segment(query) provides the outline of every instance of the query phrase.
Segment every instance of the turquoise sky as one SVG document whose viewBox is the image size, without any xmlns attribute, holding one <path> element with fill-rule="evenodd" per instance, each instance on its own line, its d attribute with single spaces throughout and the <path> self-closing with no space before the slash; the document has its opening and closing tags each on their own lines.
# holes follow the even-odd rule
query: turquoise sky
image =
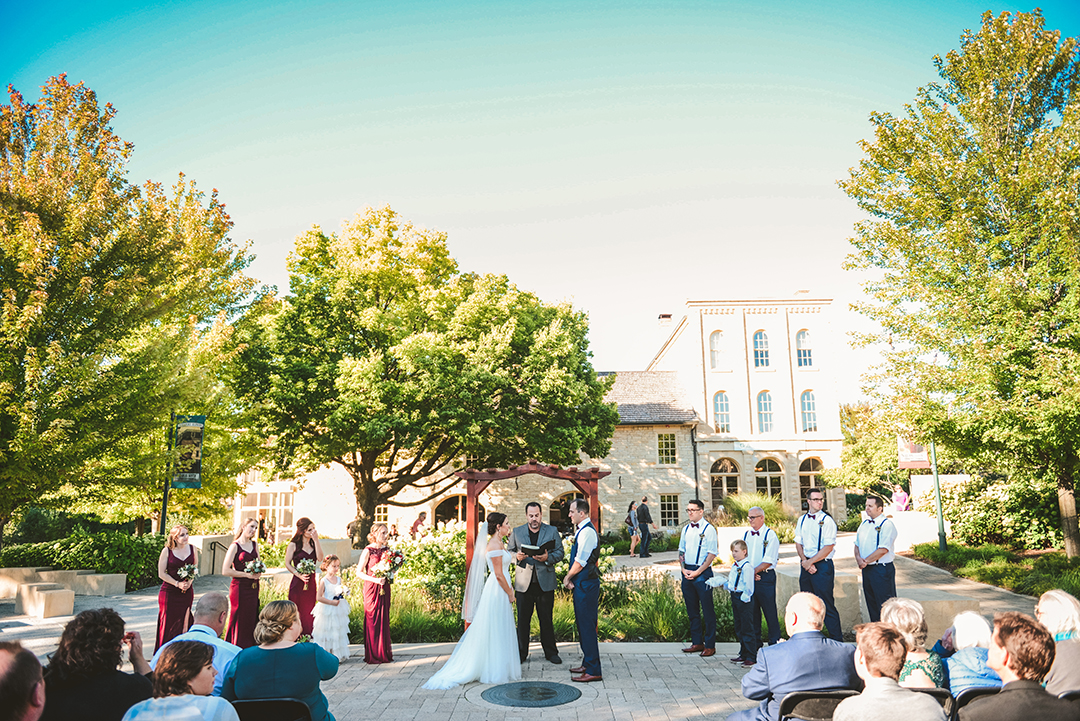
<svg viewBox="0 0 1080 721">
<path fill-rule="evenodd" d="M 934 74 L 932 56 L 956 48 L 962 29 L 978 27 L 982 11 L 1031 10 L 1030 5 L 953 2 L 367 2 L 331 3 L 233 2 L 7 2 L 0 25 L 0 75 L 30 98 L 51 74 L 84 82 L 120 111 L 113 127 L 137 146 L 129 176 L 170 183 L 181 170 L 205 189 L 218 188 L 236 224 L 234 239 L 254 241 L 256 278 L 286 289 L 285 259 L 295 236 L 315 223 L 333 229 L 367 205 L 388 204 L 417 225 L 448 231 L 451 250 L 465 269 L 505 274 L 550 302 L 566 298 L 590 314 L 595 365 L 602 370 L 642 369 L 658 348 L 657 313 L 681 314 L 683 300 L 789 295 L 800 288 L 845 304 L 858 294 L 858 279 L 840 269 L 857 211 L 834 185 L 857 160 L 871 110 L 898 111 Z M 1043 2 L 1047 27 L 1080 36 L 1080 2 Z M 854 371 L 840 381 L 843 400 L 859 395 Z M 857 372 L 867 357 L 849 351 L 847 362 Z M 842 314 L 844 327 L 859 320 Z"/>
</svg>

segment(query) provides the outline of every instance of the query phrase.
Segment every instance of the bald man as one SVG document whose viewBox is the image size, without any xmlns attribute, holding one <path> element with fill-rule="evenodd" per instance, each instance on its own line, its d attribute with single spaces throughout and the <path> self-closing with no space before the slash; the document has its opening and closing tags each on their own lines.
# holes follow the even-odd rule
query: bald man
<svg viewBox="0 0 1080 721">
<path fill-rule="evenodd" d="M 742 691 L 745 698 L 762 701 L 757 708 L 738 712 L 728 717 L 728 721 L 774 721 L 779 718 L 779 707 L 784 697 L 791 692 L 843 689 L 861 690 L 862 684 L 854 665 L 855 646 L 825 637 L 822 631 L 826 610 L 821 598 L 807 592 L 793 594 L 786 607 L 785 626 L 791 637 L 786 643 L 760 648 L 755 667 L 742 679 Z"/>
</svg>

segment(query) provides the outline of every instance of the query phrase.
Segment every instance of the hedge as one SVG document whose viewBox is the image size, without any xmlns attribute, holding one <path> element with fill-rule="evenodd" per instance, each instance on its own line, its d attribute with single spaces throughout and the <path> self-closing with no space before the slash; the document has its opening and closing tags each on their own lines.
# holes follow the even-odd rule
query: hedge
<svg viewBox="0 0 1080 721">
<path fill-rule="evenodd" d="M 91 569 L 101 573 L 127 573 L 127 591 L 153 586 L 157 581 L 157 561 L 165 539 L 159 535 L 134 536 L 127 533 L 112 531 L 91 534 L 77 529 L 71 536 L 61 540 L 36 543 L 9 545 L 0 550 L 0 567 L 17 567 L 48 566 L 63 570 Z"/>
</svg>

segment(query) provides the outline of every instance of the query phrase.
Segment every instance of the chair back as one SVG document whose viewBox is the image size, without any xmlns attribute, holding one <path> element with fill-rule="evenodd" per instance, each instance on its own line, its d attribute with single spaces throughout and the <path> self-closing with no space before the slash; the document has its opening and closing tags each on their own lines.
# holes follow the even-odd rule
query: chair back
<svg viewBox="0 0 1080 721">
<path fill-rule="evenodd" d="M 241 721 L 312 721 L 310 710 L 303 701 L 292 698 L 237 700 L 231 702 Z"/>
<path fill-rule="evenodd" d="M 909 687 L 909 690 L 924 693 L 933 696 L 943 708 L 948 717 L 953 703 L 953 698 L 951 694 L 947 689 L 941 688 L 937 688 Z"/>
<path fill-rule="evenodd" d="M 967 688 L 960 692 L 954 699 L 952 706 L 952 712 L 950 716 L 954 720 L 959 718 L 959 710 L 975 699 L 986 696 L 996 694 L 1000 691 L 1000 687 L 973 687 Z"/>
<path fill-rule="evenodd" d="M 805 721 L 830 721 L 836 708 L 843 699 L 859 695 L 856 691 L 845 689 L 840 690 L 797 692 L 787 694 L 781 702 L 779 713 L 781 721 L 787 718 L 793 718 Z"/>
<path fill-rule="evenodd" d="M 1063 693 L 1058 697 L 1067 700 L 1076 702 L 1080 702 L 1080 690 L 1074 690 Z"/>
</svg>

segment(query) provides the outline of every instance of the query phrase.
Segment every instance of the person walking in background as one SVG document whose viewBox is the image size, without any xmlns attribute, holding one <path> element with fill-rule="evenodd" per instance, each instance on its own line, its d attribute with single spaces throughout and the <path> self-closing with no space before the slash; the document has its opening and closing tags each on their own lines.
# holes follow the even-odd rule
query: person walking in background
<svg viewBox="0 0 1080 721">
<path fill-rule="evenodd" d="M 514 576 L 515 594 L 518 608 L 517 621 L 517 631 L 520 659 L 523 664 L 528 657 L 533 611 L 535 607 L 539 623 L 541 643 L 546 660 L 554 664 L 561 664 L 562 660 L 558 653 L 553 621 L 554 596 L 557 580 L 554 566 L 563 559 L 564 553 L 561 539 L 556 528 L 542 522 L 542 506 L 534 501 L 525 505 L 527 523 L 514 529 L 509 536 L 507 550 L 514 555 L 518 568 Z M 549 543 L 552 548 L 530 557 L 521 551 L 523 546 L 541 547 Z"/>
<path fill-rule="evenodd" d="M 305 573 L 300 571 L 296 565 L 301 561 L 307 560 L 317 567 L 322 562 L 323 554 L 318 534 L 314 523 L 308 517 L 301 517 L 296 523 L 296 530 L 287 547 L 284 561 L 285 567 L 293 576 L 290 582 L 288 599 L 297 605 L 302 627 L 302 634 L 311 636 L 313 624 L 313 611 L 317 602 L 317 576 L 314 570 Z"/>
<path fill-rule="evenodd" d="M 427 514 L 426 512 L 420 512 L 417 518 L 412 525 L 410 531 L 410 537 L 415 540 L 424 536 L 426 532 L 425 525 Z"/>
<path fill-rule="evenodd" d="M 259 605 L 259 584 L 262 573 L 250 573 L 245 570 L 247 564 L 258 559 L 258 548 L 255 539 L 258 528 L 257 520 L 248 517 L 239 528 L 223 562 L 222 574 L 231 577 L 229 597 L 230 601 L 230 612 L 228 629 L 226 637 L 229 642 L 241 648 L 245 648 L 255 645 L 253 632 L 258 621 Z"/>
<path fill-rule="evenodd" d="M 155 649 L 188 630 L 192 622 L 191 610 L 194 596 L 192 588 L 194 577 L 181 578 L 181 570 L 187 566 L 198 567 L 198 556 L 195 547 L 189 543 L 188 529 L 180 524 L 171 529 L 165 546 L 160 553 L 158 561 L 158 576 L 163 581 L 158 593 L 159 613 Z"/>
<path fill-rule="evenodd" d="M 1044 626 L 1030 616 L 1014 612 L 996 614 L 987 663 L 1000 675 L 1004 685 L 997 694 L 976 699 L 959 710 L 959 721 L 1075 721 L 1080 715 L 1074 702 L 1054 697 L 1043 688 L 1040 682 L 1049 672 L 1055 656 L 1054 639 Z"/>
<path fill-rule="evenodd" d="M 188 631 L 157 649 L 150 663 L 151 669 L 156 669 L 161 654 L 171 643 L 179 641 L 199 641 L 214 647 L 213 666 L 217 673 L 212 694 L 219 697 L 224 675 L 233 658 L 240 652 L 241 648 L 220 638 L 225 627 L 229 608 L 229 601 L 224 594 L 217 592 L 208 592 L 201 597 L 195 607 L 194 623 Z"/>
<path fill-rule="evenodd" d="M 679 561 L 682 574 L 681 589 L 690 624 L 691 645 L 681 650 L 685 653 L 699 653 L 703 657 L 712 657 L 715 653 L 716 620 L 711 586 L 707 582 L 713 577 L 712 562 L 718 554 L 718 540 L 716 528 L 704 520 L 704 505 L 699 499 L 689 500 L 686 510 L 690 521 L 683 527 L 679 547 Z"/>
<path fill-rule="evenodd" d="M 570 669 L 571 673 L 581 675 L 572 677 L 572 681 L 585 683 L 602 680 L 597 628 L 600 587 L 600 578 L 597 562 L 600 552 L 598 535 L 590 519 L 590 507 L 588 501 L 576 498 L 570 505 L 570 517 L 576 528 L 575 536 L 571 552 L 571 565 L 564 579 L 564 588 L 572 590 L 576 625 L 583 657 L 581 666 Z"/>
<path fill-rule="evenodd" d="M 886 600 L 897 595 L 896 591 L 894 557 L 894 548 L 897 536 L 896 525 L 884 515 L 884 505 L 881 498 L 874 496 L 868 496 L 865 503 L 865 510 L 868 517 L 859 527 L 854 548 L 855 561 L 862 572 L 862 584 L 870 621 L 875 622 L 880 620 L 882 606 Z"/>
<path fill-rule="evenodd" d="M 1036 618 L 1044 625 L 1053 636 L 1055 641 L 1055 656 L 1053 664 L 1045 679 L 1045 686 L 1048 692 L 1054 695 L 1059 695 L 1071 691 L 1080 691 L 1080 603 L 1075 597 L 1060 589 L 1054 589 L 1041 594 L 1035 610 Z"/>
<path fill-rule="evenodd" d="M 813 593 L 821 599 L 825 607 L 825 629 L 831 638 L 839 641 L 843 640 L 840 618 L 834 603 L 834 579 L 835 571 L 833 561 L 837 532 L 837 526 L 831 515 L 823 511 L 824 495 L 822 489 L 812 488 L 806 494 L 809 511 L 798 520 L 796 527 L 795 542 L 802 568 L 799 580 L 800 591 Z"/>
<path fill-rule="evenodd" d="M 865 687 L 861 694 L 841 701 L 832 717 L 834 721 L 946 721 L 946 716 L 940 703 L 934 697 L 898 686 L 897 679 L 906 657 L 906 645 L 900 633 L 889 624 L 873 622 L 856 626 L 857 648 L 854 658 L 855 668 Z"/>
<path fill-rule="evenodd" d="M 651 538 L 650 526 L 654 529 L 658 528 L 652 519 L 650 510 L 647 504 L 648 498 L 643 496 L 637 510 L 637 517 L 638 525 L 641 536 L 641 551 L 638 557 L 646 558 L 651 555 L 649 551 Z"/>
<path fill-rule="evenodd" d="M 389 578 L 374 575 L 374 570 L 385 554 L 389 552 L 388 541 L 389 532 L 385 523 L 375 523 L 368 535 L 369 545 L 363 550 L 358 561 L 356 575 L 364 581 L 363 594 L 365 621 L 364 631 L 365 662 L 371 664 L 390 663 L 393 659 L 390 631 L 391 583 Z"/>
<path fill-rule="evenodd" d="M 628 508 L 628 514 L 625 520 L 629 530 L 630 544 L 629 554 L 632 558 L 636 555 L 635 551 L 637 545 L 641 538 L 640 531 L 638 527 L 637 512 L 637 502 L 631 501 Z"/>
<path fill-rule="evenodd" d="M 768 631 L 768 643 L 773 646 L 780 641 L 780 630 L 776 602 L 776 574 L 775 570 L 779 556 L 779 540 L 774 530 L 765 525 L 764 510 L 756 506 L 748 510 L 748 520 L 751 528 L 744 533 L 743 540 L 747 544 L 749 561 L 754 571 L 753 578 L 753 621 L 756 633 L 760 634 L 761 622 L 764 615 Z"/>
</svg>

